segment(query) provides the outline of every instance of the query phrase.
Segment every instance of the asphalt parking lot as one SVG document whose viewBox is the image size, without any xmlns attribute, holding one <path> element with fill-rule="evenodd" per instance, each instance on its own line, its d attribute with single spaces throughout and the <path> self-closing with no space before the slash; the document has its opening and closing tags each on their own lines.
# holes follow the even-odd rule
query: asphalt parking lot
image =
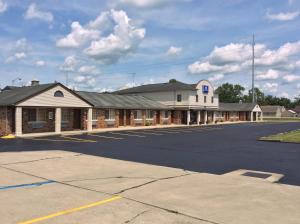
<svg viewBox="0 0 300 224">
<path fill-rule="evenodd" d="M 66 223 L 70 224 L 87 223 L 238 223 L 299 223 L 300 195 L 300 145 L 256 141 L 259 137 L 300 128 L 299 123 L 249 123 L 243 124 L 128 131 L 104 133 L 99 134 L 45 137 L 30 139 L 0 140 L 0 223 L 17 223 L 21 224 L 40 223 Z M 248 170 L 271 173 L 269 180 L 240 175 L 242 170 Z"/>
</svg>

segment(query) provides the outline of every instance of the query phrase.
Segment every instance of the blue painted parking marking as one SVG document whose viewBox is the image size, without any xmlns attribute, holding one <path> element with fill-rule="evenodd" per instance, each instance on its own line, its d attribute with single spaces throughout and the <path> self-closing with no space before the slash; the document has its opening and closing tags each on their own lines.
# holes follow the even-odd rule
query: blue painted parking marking
<svg viewBox="0 0 300 224">
<path fill-rule="evenodd" d="M 43 185 L 54 183 L 56 181 L 51 181 L 51 180 L 49 181 L 39 182 L 27 184 L 14 185 L 10 186 L 3 186 L 1 187 L 0 185 L 0 190 L 7 190 L 17 188 L 35 187 L 37 187 Z"/>
</svg>

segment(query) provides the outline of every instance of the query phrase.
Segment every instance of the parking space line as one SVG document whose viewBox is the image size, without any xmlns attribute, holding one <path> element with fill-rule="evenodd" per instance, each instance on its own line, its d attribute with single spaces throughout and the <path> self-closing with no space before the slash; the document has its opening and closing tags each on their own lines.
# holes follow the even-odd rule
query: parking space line
<svg viewBox="0 0 300 224">
<path fill-rule="evenodd" d="M 0 187 L 0 190 L 6 190 L 18 188 L 34 187 L 37 187 L 42 185 L 51 184 L 49 183 L 53 183 L 56 181 L 51 181 L 51 180 L 49 181 L 39 182 L 27 184 L 14 185 L 8 186 L 4 186 Z"/>
<path fill-rule="evenodd" d="M 61 138 L 72 140 L 74 140 L 80 142 L 87 142 L 96 143 L 97 141 L 86 139 L 77 138 L 65 136 L 61 136 Z"/>
<path fill-rule="evenodd" d="M 122 133 L 110 132 L 110 134 L 119 135 L 127 136 L 138 137 L 142 137 L 143 138 L 147 136 L 132 134 Z"/>
<path fill-rule="evenodd" d="M 43 141 L 58 142 L 85 142 L 81 140 L 80 141 L 78 140 L 74 140 L 60 139 L 51 139 L 37 138 L 25 138 L 27 139 L 37 141 Z"/>
<path fill-rule="evenodd" d="M 181 132 L 175 131 L 171 131 L 167 130 L 169 131 L 165 130 L 155 130 L 155 132 L 162 133 L 170 133 L 170 134 L 175 133 L 179 133 Z"/>
<path fill-rule="evenodd" d="M 60 216 L 65 215 L 76 212 L 82 210 L 105 204 L 107 203 L 121 199 L 123 197 L 117 196 L 115 196 L 104 200 L 93 203 L 79 207 L 66 210 L 55 213 L 42 217 L 38 218 L 23 222 L 17 223 L 20 224 L 31 224 L 46 220 Z"/>
<path fill-rule="evenodd" d="M 156 135 L 160 136 L 164 134 L 161 134 L 157 133 L 142 131 L 138 131 L 138 133 L 152 135 Z M 129 133 L 137 134 L 137 132 L 127 131 Z"/>
<path fill-rule="evenodd" d="M 110 139 L 121 140 L 125 138 L 122 138 L 118 137 L 106 136 L 102 135 L 88 134 L 90 136 L 98 137 L 101 138 L 105 138 Z"/>
</svg>

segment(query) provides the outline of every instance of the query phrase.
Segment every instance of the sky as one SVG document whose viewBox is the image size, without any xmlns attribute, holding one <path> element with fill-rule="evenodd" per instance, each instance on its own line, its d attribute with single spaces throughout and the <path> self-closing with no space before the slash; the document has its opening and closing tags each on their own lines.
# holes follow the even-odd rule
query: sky
<svg viewBox="0 0 300 224">
<path fill-rule="evenodd" d="M 28 85 L 34 78 L 43 83 L 60 82 L 74 89 L 92 91 L 111 91 L 142 84 L 165 82 L 173 78 L 186 83 L 196 83 L 200 80 L 207 79 L 216 87 L 226 82 L 243 85 L 247 89 L 251 87 L 252 34 L 255 34 L 255 85 L 266 93 L 292 99 L 300 94 L 300 0 L 131 0 L 0 0 L 0 88 L 9 85 Z"/>
</svg>

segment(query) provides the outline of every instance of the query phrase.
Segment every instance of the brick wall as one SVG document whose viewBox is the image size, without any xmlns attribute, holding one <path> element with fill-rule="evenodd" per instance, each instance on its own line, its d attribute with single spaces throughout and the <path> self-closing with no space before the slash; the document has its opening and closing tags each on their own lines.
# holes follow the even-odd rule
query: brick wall
<svg viewBox="0 0 300 224">
<path fill-rule="evenodd" d="M 170 125 L 171 123 L 171 113 L 172 112 L 168 111 L 168 117 L 166 120 L 164 117 L 164 111 L 160 111 L 160 124 L 163 125 Z"/>
<path fill-rule="evenodd" d="M 10 107 L 0 107 L 0 136 L 11 134 L 12 134 L 14 129 L 13 125 L 14 109 Z"/>
<path fill-rule="evenodd" d="M 31 133 L 50 132 L 54 132 L 55 130 L 55 118 L 53 115 L 53 119 L 49 119 L 49 114 L 51 111 L 54 115 L 55 113 L 55 109 L 51 108 L 45 109 L 46 111 L 46 120 L 42 122 L 29 122 L 28 120 L 29 116 L 28 115 L 28 110 L 30 109 L 24 108 L 22 110 L 22 132 L 25 133 Z"/>
<path fill-rule="evenodd" d="M 98 121 L 94 122 L 93 129 L 109 128 L 114 127 L 119 127 L 119 110 L 115 110 L 115 121 L 106 121 L 105 118 L 105 110 L 103 109 L 94 109 L 92 110 L 97 110 L 98 115 L 97 120 Z"/>
<path fill-rule="evenodd" d="M 175 110 L 174 112 L 174 116 L 173 121 L 174 119 L 174 124 L 181 124 L 182 122 L 181 123 L 182 119 L 182 112 L 178 110 Z"/>
</svg>

